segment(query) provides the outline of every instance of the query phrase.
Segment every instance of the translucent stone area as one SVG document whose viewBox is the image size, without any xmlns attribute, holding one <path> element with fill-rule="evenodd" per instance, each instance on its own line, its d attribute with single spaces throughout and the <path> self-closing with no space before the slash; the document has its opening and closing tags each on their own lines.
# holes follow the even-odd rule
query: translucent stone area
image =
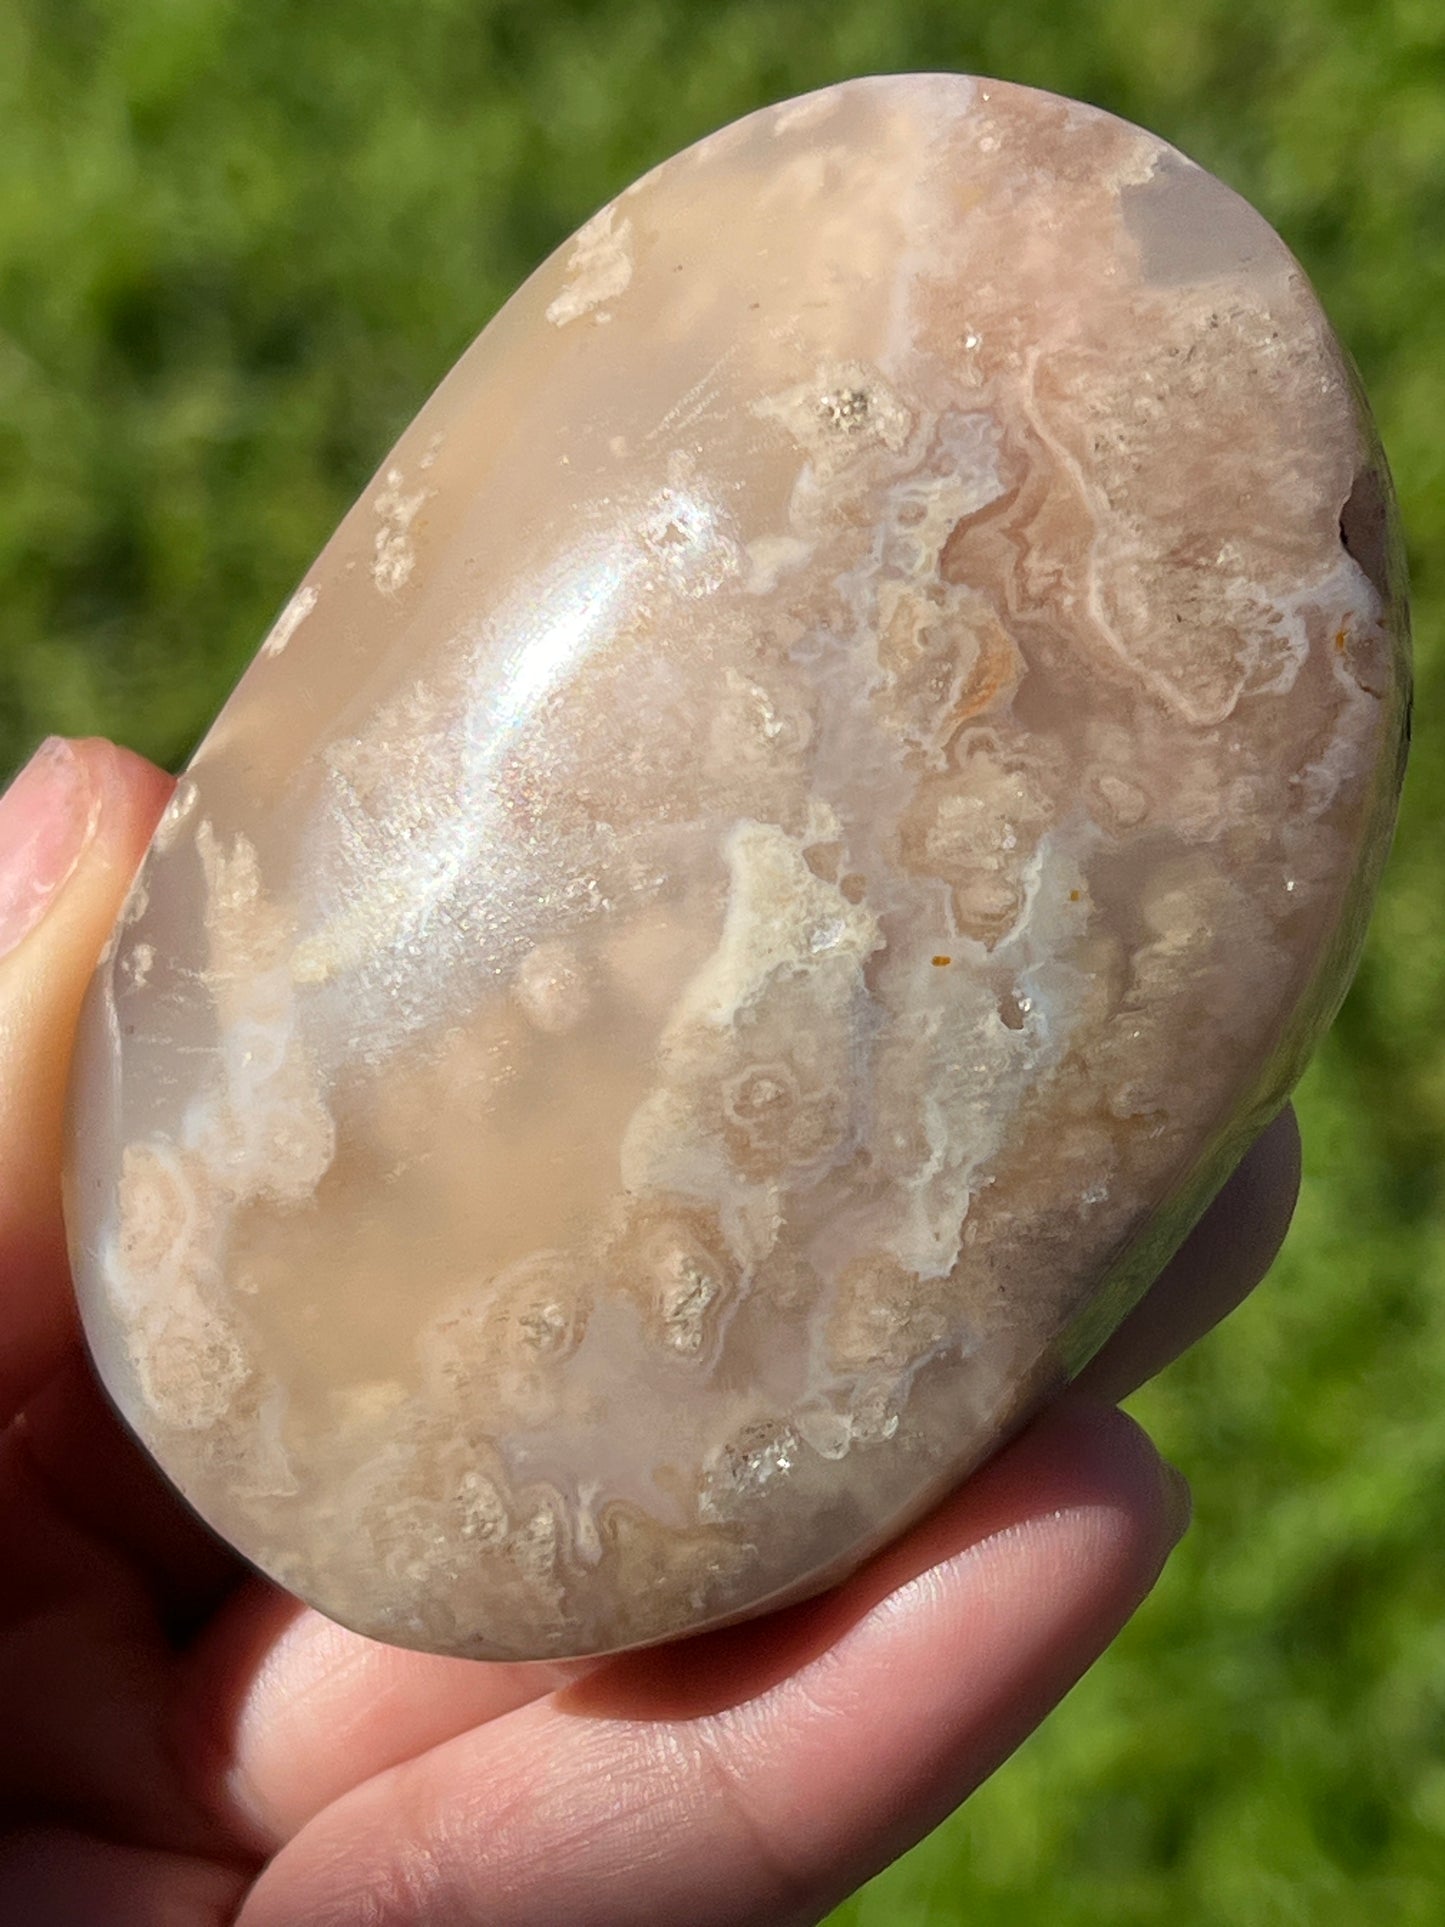
<svg viewBox="0 0 1445 1927">
<path fill-rule="evenodd" d="M 1290 1086 L 1347 981 L 1394 813 L 1407 695 L 1405 611 L 1388 476 L 1349 366 L 1288 249 L 1241 199 L 1160 141 L 1101 112 L 1019 87 L 947 75 L 861 80 L 751 116 L 662 165 L 601 212 L 529 278 L 420 412 L 286 608 L 183 779 L 88 1000 L 74 1094 L 69 1216 L 87 1331 L 111 1396 L 192 1504 L 257 1565 L 341 1621 L 391 1642 L 484 1658 L 599 1653 L 733 1619 L 833 1582 L 965 1475 L 1115 1324 Z"/>
</svg>

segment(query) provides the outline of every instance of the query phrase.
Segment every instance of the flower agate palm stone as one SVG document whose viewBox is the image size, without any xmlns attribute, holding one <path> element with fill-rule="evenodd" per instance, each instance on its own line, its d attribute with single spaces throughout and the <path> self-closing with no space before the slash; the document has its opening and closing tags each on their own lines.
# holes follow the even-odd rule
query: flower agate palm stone
<svg viewBox="0 0 1445 1927">
<path fill-rule="evenodd" d="M 1100 111 L 1009 84 L 921 75 L 857 81 L 751 116 L 672 159 L 619 196 L 533 274 L 420 412 L 291 601 L 181 781 L 88 999 L 77 1058 L 68 1208 L 86 1329 L 116 1405 L 199 1514 L 266 1572 L 351 1627 L 399 1644 L 482 1658 L 600 1653 L 739 1618 L 834 1582 L 955 1484 L 1082 1363 L 1136 1297 L 1287 1090 L 1345 986 L 1394 814 L 1407 698 L 1405 615 L 1388 477 L 1351 369 L 1288 249 L 1242 199 L 1159 140 Z"/>
</svg>

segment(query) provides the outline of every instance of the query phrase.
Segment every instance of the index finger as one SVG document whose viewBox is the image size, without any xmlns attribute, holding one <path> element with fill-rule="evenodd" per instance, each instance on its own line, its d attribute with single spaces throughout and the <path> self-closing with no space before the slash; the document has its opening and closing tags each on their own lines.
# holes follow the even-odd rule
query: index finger
<svg viewBox="0 0 1445 1927">
<path fill-rule="evenodd" d="M 103 740 L 49 740 L 0 798 L 0 1426 L 10 1419 L 63 1362 L 76 1331 L 61 1212 L 61 1151 L 65 1092 L 77 1018 L 90 977 L 170 792 L 171 779 L 144 759 Z"/>
<path fill-rule="evenodd" d="M 1294 1111 L 1287 1105 L 1252 1145 L 1178 1252 L 1076 1381 L 1093 1397 L 1116 1401 L 1127 1396 L 1221 1321 L 1262 1280 L 1283 1242 L 1297 1198 L 1300 1175 L 1300 1138 Z"/>
</svg>

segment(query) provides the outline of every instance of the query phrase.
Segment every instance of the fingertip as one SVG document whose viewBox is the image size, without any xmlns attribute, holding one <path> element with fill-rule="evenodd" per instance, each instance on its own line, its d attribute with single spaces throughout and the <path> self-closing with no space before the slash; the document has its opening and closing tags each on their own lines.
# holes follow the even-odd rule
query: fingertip
<svg viewBox="0 0 1445 1927">
<path fill-rule="evenodd" d="M 75 903 L 57 902 L 57 912 L 78 911 L 77 922 L 88 931 L 99 924 L 102 935 L 135 875 L 174 788 L 174 779 L 147 759 L 102 737 L 72 739 L 66 746 L 84 769 L 96 801 L 96 824 L 78 879 L 86 887 L 74 893 Z"/>
<path fill-rule="evenodd" d="M 141 856 L 175 787 L 175 778 L 155 764 L 129 748 L 100 737 L 75 738 L 72 747 L 95 772 L 111 814 L 112 842 L 133 857 Z"/>
<path fill-rule="evenodd" d="M 1190 1521 L 1191 1500 L 1182 1474 L 1162 1458 L 1143 1427 L 1112 1403 L 1071 1390 L 1055 1401 L 884 1560 L 912 1562 L 920 1575 L 936 1565 L 995 1560 L 1004 1545 L 1012 1558 L 1021 1546 L 1032 1560 L 1037 1540 L 1055 1541 L 1064 1560 L 1088 1568 L 1089 1590 L 1107 1617 L 1126 1613 L 1148 1590 Z"/>
<path fill-rule="evenodd" d="M 1286 1105 L 1252 1144 L 1178 1251 L 1075 1383 L 1096 1400 L 1116 1401 L 1129 1395 L 1232 1312 L 1267 1273 L 1284 1241 L 1297 1202 L 1301 1169 L 1300 1133 L 1292 1106 Z"/>
<path fill-rule="evenodd" d="M 173 786 L 171 778 L 145 759 L 102 738 L 47 738 L 0 795 L 0 963 L 5 966 L 4 984 L 21 983 L 42 954 L 46 979 L 55 977 L 57 957 L 75 943 L 95 949 L 139 863 Z M 60 971 L 67 982 L 76 972 Z"/>
<path fill-rule="evenodd" d="M 815 1919 L 945 1816 L 1012 1749 L 1085 1670 L 1151 1586 L 1182 1524 L 1178 1488 L 1143 1431 L 1118 1410 L 1068 1396 L 1042 1415 L 937 1511 L 835 1591 L 760 1620 L 601 1664 L 584 1678 L 397 1764 L 319 1811 L 274 1858 L 241 1918 L 249 1927 L 337 1918 L 366 1899 L 379 1923 L 493 1916 L 526 1927 L 557 1921 L 685 1920 L 706 1927 Z"/>
<path fill-rule="evenodd" d="M 54 1371 L 74 1337 L 74 1313 L 66 1275 L 61 1207 L 62 1119 L 75 1032 L 85 992 L 169 794 L 170 778 L 143 759 L 105 740 L 49 738 L 0 798 L 0 1086 L 6 1101 L 0 1120 L 0 1275 L 6 1287 L 0 1310 L 0 1418 L 8 1417 Z"/>
</svg>

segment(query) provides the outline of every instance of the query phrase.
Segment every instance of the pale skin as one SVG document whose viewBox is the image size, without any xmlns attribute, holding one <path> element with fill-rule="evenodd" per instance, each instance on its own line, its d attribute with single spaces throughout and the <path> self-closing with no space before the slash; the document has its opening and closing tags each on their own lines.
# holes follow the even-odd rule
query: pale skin
<svg viewBox="0 0 1445 1927">
<path fill-rule="evenodd" d="M 1210 1328 L 1259 1280 L 1283 1237 L 1298 1184 L 1298 1137 L 1288 1112 L 1264 1134 L 1176 1260 L 1076 1386 L 928 1519 L 831 1595 L 732 1630 L 617 1659 L 556 1665 L 484 1665 L 397 1652 L 341 1630 L 241 1567 L 188 1515 L 112 1415 L 85 1366 L 64 1252 L 59 1193 L 61 1119 L 78 1003 L 171 782 L 129 752 L 92 740 L 75 751 L 98 807 L 88 843 L 39 922 L 0 961 L 0 1821 L 0 1919 L 40 1927 L 558 1927 L 641 1927 L 796 1927 L 813 1921 L 932 1827 L 994 1769 L 1069 1689 L 1148 1593 L 1189 1517 L 1184 1483 L 1115 1403 Z"/>
</svg>

